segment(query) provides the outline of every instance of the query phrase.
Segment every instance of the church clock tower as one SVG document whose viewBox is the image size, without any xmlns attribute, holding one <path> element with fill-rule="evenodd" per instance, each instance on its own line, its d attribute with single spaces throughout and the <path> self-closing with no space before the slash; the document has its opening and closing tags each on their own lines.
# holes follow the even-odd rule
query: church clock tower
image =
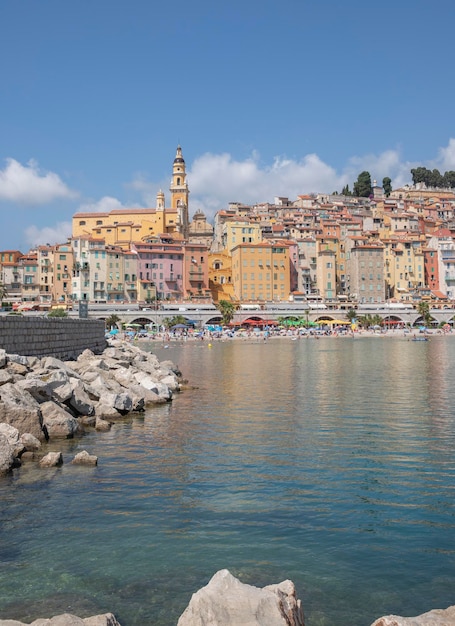
<svg viewBox="0 0 455 626">
<path fill-rule="evenodd" d="M 171 198 L 171 209 L 176 210 L 178 215 L 177 230 L 185 237 L 187 238 L 189 221 L 188 208 L 188 202 L 189 192 L 188 185 L 186 181 L 186 169 L 180 145 L 178 145 L 173 165 L 173 174 L 170 188 Z"/>
</svg>

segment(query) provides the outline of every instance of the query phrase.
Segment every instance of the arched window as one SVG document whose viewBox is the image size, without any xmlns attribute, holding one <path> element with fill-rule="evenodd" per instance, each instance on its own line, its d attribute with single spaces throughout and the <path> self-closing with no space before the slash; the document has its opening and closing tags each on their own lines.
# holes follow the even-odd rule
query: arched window
<svg viewBox="0 0 455 626">
<path fill-rule="evenodd" d="M 180 177 L 177 177 L 177 184 L 179 187 L 181 183 L 179 182 L 181 181 Z"/>
</svg>

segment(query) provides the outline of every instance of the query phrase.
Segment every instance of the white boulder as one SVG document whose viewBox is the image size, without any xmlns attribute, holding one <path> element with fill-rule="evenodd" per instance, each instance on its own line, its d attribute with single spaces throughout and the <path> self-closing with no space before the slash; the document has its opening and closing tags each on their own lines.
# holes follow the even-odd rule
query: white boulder
<svg viewBox="0 0 455 626">
<path fill-rule="evenodd" d="M 59 466 L 63 464 L 63 457 L 61 452 L 50 452 L 41 459 L 39 463 L 41 467 L 54 467 Z"/>
<path fill-rule="evenodd" d="M 435 609 L 415 617 L 405 617 L 394 615 L 390 615 L 382 617 L 375 621 L 372 626 L 455 626 L 455 605 L 449 607 L 446 609 Z"/>
<path fill-rule="evenodd" d="M 300 600 L 296 598 L 294 584 L 288 580 L 278 584 L 265 587 L 261 589 L 241 582 L 224 569 L 216 573 L 207 585 L 194 594 L 188 606 L 178 621 L 178 626 L 304 626 L 304 618 Z"/>
</svg>

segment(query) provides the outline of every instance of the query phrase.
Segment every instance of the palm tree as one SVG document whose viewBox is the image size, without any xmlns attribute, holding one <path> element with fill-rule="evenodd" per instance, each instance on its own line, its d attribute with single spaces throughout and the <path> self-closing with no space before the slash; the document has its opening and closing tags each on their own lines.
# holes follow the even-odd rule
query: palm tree
<svg viewBox="0 0 455 626">
<path fill-rule="evenodd" d="M 430 306 L 428 302 L 424 301 L 420 301 L 417 306 L 417 309 L 419 313 L 422 317 L 424 324 L 424 325 L 428 327 L 431 323 L 432 319 L 432 317 L 430 313 Z"/>
<path fill-rule="evenodd" d="M 222 319 L 223 325 L 228 325 L 232 320 L 234 316 L 235 310 L 235 306 L 232 302 L 225 300 L 219 300 L 217 307 L 222 315 Z"/>
<path fill-rule="evenodd" d="M 115 314 L 111 314 L 105 321 L 106 328 L 110 329 L 116 326 L 119 321 L 120 321 L 120 317 L 119 316 Z"/>
<path fill-rule="evenodd" d="M 173 317 L 172 317 L 170 321 L 171 322 L 170 326 L 183 325 L 187 325 L 188 322 L 186 318 L 182 315 L 177 315 Z"/>
<path fill-rule="evenodd" d="M 166 317 L 161 320 L 161 324 L 168 330 L 173 324 L 173 319 L 169 318 L 170 317 Z"/>
<path fill-rule="evenodd" d="M 355 310 L 353 309 L 349 309 L 346 314 L 346 317 L 352 324 L 353 320 L 357 317 L 357 314 Z"/>
<path fill-rule="evenodd" d="M 358 323 L 363 327 L 361 328 L 367 329 L 371 326 L 373 325 L 373 320 L 372 315 L 368 314 L 366 315 L 360 316 L 358 319 Z"/>
<path fill-rule="evenodd" d="M 383 318 L 378 314 L 374 314 L 376 315 L 373 315 L 371 320 L 373 326 L 379 326 L 383 325 Z"/>
</svg>

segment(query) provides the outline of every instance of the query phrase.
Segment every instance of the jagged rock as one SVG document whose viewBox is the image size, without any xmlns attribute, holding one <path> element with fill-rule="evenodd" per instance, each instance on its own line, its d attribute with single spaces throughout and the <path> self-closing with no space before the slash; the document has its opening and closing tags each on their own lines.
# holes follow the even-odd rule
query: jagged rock
<svg viewBox="0 0 455 626">
<path fill-rule="evenodd" d="M 121 368 L 113 371 L 112 374 L 112 378 L 120 385 L 125 388 L 129 388 L 130 385 L 136 382 L 133 376 L 133 373 L 130 367 L 129 369 L 126 368 Z"/>
<path fill-rule="evenodd" d="M 17 464 L 17 460 L 13 448 L 5 435 L 0 433 L 0 474 L 5 474 L 9 472 Z"/>
<path fill-rule="evenodd" d="M 73 389 L 73 393 L 71 397 L 68 401 L 69 406 L 75 410 L 79 415 L 92 415 L 94 412 L 94 406 L 88 394 L 83 385 L 82 381 L 77 381 L 76 385 Z"/>
<path fill-rule="evenodd" d="M 42 441 L 45 437 L 42 427 L 42 419 L 39 403 L 26 391 L 21 390 L 11 383 L 6 383 L 0 387 L 0 422 L 5 422 L 13 426 L 18 429 L 19 433 L 29 432 Z"/>
<path fill-rule="evenodd" d="M 19 364 L 25 366 L 28 370 L 29 366 L 29 357 L 17 354 L 8 354 L 7 357 L 7 363 L 8 365 L 13 364 Z"/>
<path fill-rule="evenodd" d="M 41 409 L 43 421 L 43 427 L 46 431 L 49 438 L 71 438 L 80 431 L 80 426 L 78 421 L 67 411 L 53 401 L 49 401 L 41 404 Z"/>
<path fill-rule="evenodd" d="M 24 445 L 20 439 L 20 435 L 18 430 L 14 427 L 6 423 L 0 423 L 0 434 L 4 435 L 7 439 L 13 451 L 15 458 L 21 455 L 25 449 Z"/>
<path fill-rule="evenodd" d="M 69 401 L 73 394 L 73 388 L 72 384 L 68 380 L 68 382 L 62 384 L 54 387 L 52 391 L 52 395 L 54 399 L 61 403 L 65 403 Z"/>
<path fill-rule="evenodd" d="M 59 466 L 63 464 L 63 457 L 61 452 L 50 452 L 41 459 L 39 463 L 41 467 L 54 467 Z"/>
<path fill-rule="evenodd" d="M 188 606 L 178 621 L 178 626 L 304 626 L 304 619 L 300 601 L 296 598 L 294 584 L 288 580 L 278 584 L 260 588 L 242 583 L 226 570 L 221 570 L 214 575 L 207 585 L 194 594 Z"/>
<path fill-rule="evenodd" d="M 167 400 L 160 398 L 153 390 L 149 390 L 137 383 L 129 385 L 128 390 L 133 395 L 134 411 L 141 411 L 148 405 L 154 404 L 158 404 L 166 402 Z"/>
<path fill-rule="evenodd" d="M 48 401 L 52 398 L 53 392 L 51 387 L 44 381 L 40 378 L 34 375 L 32 375 L 23 378 L 14 385 L 18 388 L 28 392 L 38 403 Z"/>
<path fill-rule="evenodd" d="M 455 605 L 449 607 L 446 609 L 435 609 L 415 617 L 405 617 L 393 615 L 384 616 L 375 621 L 371 626 L 455 626 Z"/>
<path fill-rule="evenodd" d="M 56 437 L 71 437 L 82 430 L 82 422 L 88 423 L 99 430 L 109 429 L 111 424 L 99 418 L 114 420 L 133 411 L 143 411 L 146 405 L 167 402 L 172 399 L 173 391 L 180 390 L 180 383 L 175 373 L 176 367 L 171 364 L 161 367 L 157 357 L 136 346 L 120 341 L 116 346 L 107 348 L 102 355 L 96 357 L 92 351 L 86 349 L 76 360 L 63 362 L 53 357 L 38 358 L 7 354 L 0 350 L 0 420 L 18 429 L 19 434 L 29 433 L 40 440 Z"/>
<path fill-rule="evenodd" d="M 172 373 L 160 379 L 160 383 L 163 384 L 167 385 L 171 391 L 176 391 L 180 389 L 180 385 L 178 380 L 175 375 Z"/>
<path fill-rule="evenodd" d="M 150 390 L 157 394 L 158 398 L 162 401 L 168 401 L 172 399 L 172 391 L 165 384 L 155 381 L 151 376 L 144 372 L 139 371 L 134 374 L 134 376 L 137 382 L 146 389 Z"/>
<path fill-rule="evenodd" d="M 24 446 L 25 450 L 28 452 L 32 451 L 36 451 L 40 449 L 42 444 L 36 437 L 29 433 L 24 433 L 20 436 L 20 440 Z"/>
<path fill-rule="evenodd" d="M 125 389 L 110 375 L 104 375 L 99 372 L 96 373 L 96 376 L 92 376 L 93 372 L 90 371 L 90 375 L 87 379 L 83 378 L 86 383 L 86 389 L 90 397 L 92 397 L 98 400 L 104 397 L 109 391 L 113 395 L 124 392 Z"/>
<path fill-rule="evenodd" d="M 20 363 L 16 362 L 9 362 L 7 365 L 7 371 L 14 376 L 14 375 L 22 377 L 24 376 L 30 371 L 27 365 L 24 365 Z"/>
<path fill-rule="evenodd" d="M 8 370 L 4 369 L 0 369 L 0 386 L 13 381 L 13 376 Z"/>
<path fill-rule="evenodd" d="M 86 349 L 77 357 L 77 362 L 81 363 L 79 362 L 86 360 L 90 360 L 95 358 L 95 354 L 91 351 L 92 350 Z"/>
<path fill-rule="evenodd" d="M 87 465 L 92 466 L 97 465 L 98 461 L 98 457 L 94 455 L 90 455 L 87 451 L 84 450 L 76 454 L 72 462 L 74 464 L 83 465 Z"/>
<path fill-rule="evenodd" d="M 15 620 L 0 620 L 0 626 L 121 626 L 112 613 L 107 613 L 100 615 L 94 616 L 83 619 L 70 614 L 64 614 L 53 617 L 49 619 L 38 619 L 34 621 L 29 625 Z"/>
<path fill-rule="evenodd" d="M 110 430 L 112 425 L 111 424 L 111 423 L 106 420 L 102 419 L 102 418 L 97 416 L 96 419 L 95 425 L 95 429 L 98 431 L 105 432 Z"/>
</svg>

